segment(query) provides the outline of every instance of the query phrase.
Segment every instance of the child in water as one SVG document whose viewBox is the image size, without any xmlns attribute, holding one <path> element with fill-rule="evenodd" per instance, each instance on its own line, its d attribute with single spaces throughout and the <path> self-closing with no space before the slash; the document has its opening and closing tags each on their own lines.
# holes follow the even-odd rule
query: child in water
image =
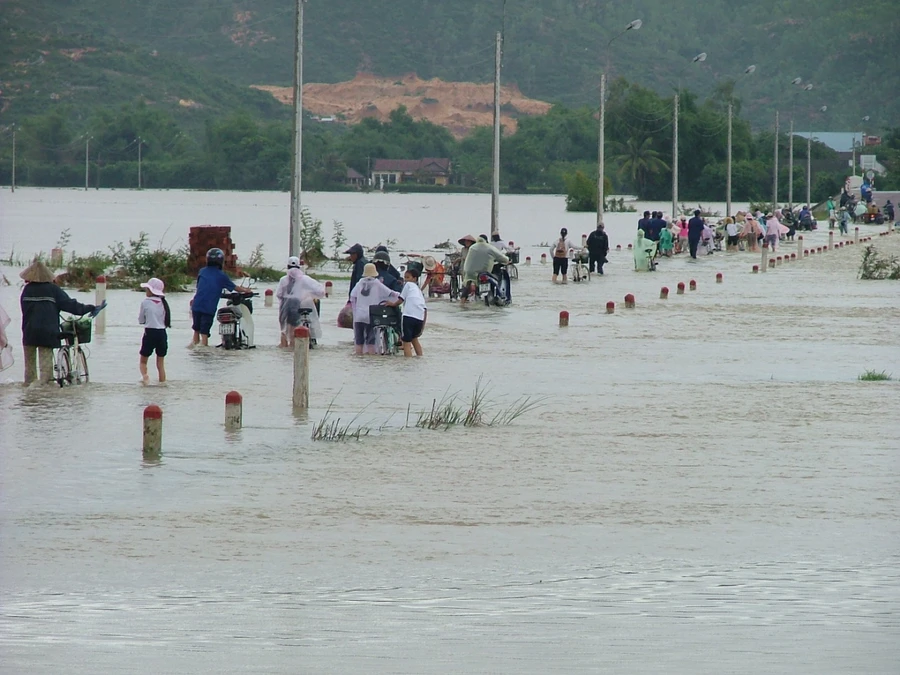
<svg viewBox="0 0 900 675">
<path fill-rule="evenodd" d="M 155 352 L 158 377 L 160 383 L 166 382 L 166 375 L 164 361 L 168 351 L 167 330 L 171 325 L 171 313 L 164 295 L 164 282 L 157 278 L 151 278 L 148 282 L 141 284 L 141 288 L 146 289 L 146 296 L 141 304 L 139 315 L 139 324 L 144 326 L 144 332 L 140 352 L 140 371 L 143 384 L 147 385 L 149 381 L 148 368 L 148 359 Z"/>
<path fill-rule="evenodd" d="M 405 357 L 411 357 L 414 351 L 416 356 L 423 356 L 423 351 L 418 339 L 421 335 L 424 328 L 427 312 L 425 298 L 418 284 L 420 274 L 418 269 L 413 268 L 405 270 L 404 279 L 405 283 L 398 299 L 384 303 L 390 306 L 397 306 L 403 302 L 401 330 L 401 341 Z"/>
</svg>

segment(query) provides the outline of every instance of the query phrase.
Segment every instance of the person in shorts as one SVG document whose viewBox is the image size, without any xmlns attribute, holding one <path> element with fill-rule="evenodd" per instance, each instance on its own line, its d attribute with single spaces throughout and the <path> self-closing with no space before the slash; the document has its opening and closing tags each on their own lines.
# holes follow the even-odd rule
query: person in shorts
<svg viewBox="0 0 900 675">
<path fill-rule="evenodd" d="M 419 339 L 423 331 L 427 315 L 426 301 L 418 283 L 420 272 L 414 268 L 405 270 L 404 279 L 405 283 L 397 300 L 385 302 L 390 306 L 398 306 L 402 301 L 401 341 L 405 357 L 411 357 L 414 351 L 416 356 L 422 356 L 423 352 Z"/>
<path fill-rule="evenodd" d="M 566 228 L 560 229 L 560 237 L 550 249 L 552 257 L 553 268 L 552 283 L 567 283 L 568 259 L 568 251 L 574 248 L 573 243 L 567 238 L 568 232 Z"/>
<path fill-rule="evenodd" d="M 192 328 L 194 332 L 191 347 L 196 346 L 199 342 L 203 347 L 207 346 L 222 290 L 236 291 L 243 293 L 251 293 L 250 289 L 236 286 L 232 280 L 224 273 L 223 268 L 225 258 L 223 250 L 217 248 L 212 248 L 206 253 L 207 265 L 201 269 L 198 275 L 196 292 L 191 306 L 193 322 Z"/>
<path fill-rule="evenodd" d="M 149 381 L 148 368 L 148 361 L 151 355 L 156 354 L 156 365 L 159 382 L 166 382 L 166 374 L 164 362 L 168 349 L 167 330 L 171 325 L 171 313 L 164 294 L 164 282 L 157 278 L 152 278 L 147 282 L 140 285 L 146 290 L 146 296 L 141 304 L 138 321 L 140 325 L 144 326 L 144 332 L 140 352 L 140 371 L 143 384 L 147 385 Z"/>
</svg>

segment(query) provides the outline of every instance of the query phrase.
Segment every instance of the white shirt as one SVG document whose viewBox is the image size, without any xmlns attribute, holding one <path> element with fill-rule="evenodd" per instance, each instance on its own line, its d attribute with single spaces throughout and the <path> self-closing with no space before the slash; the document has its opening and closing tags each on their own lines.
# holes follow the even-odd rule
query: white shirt
<svg viewBox="0 0 900 675">
<path fill-rule="evenodd" d="M 425 321 L 426 303 L 423 293 L 415 283 L 410 282 L 406 282 L 399 296 L 403 301 L 403 316 Z"/>
<path fill-rule="evenodd" d="M 726 226 L 726 231 L 728 235 L 733 237 L 738 235 L 738 228 L 736 223 L 728 223 Z"/>
<path fill-rule="evenodd" d="M 146 328 L 155 329 L 165 329 L 165 308 L 161 298 L 155 296 L 151 297 L 145 297 L 141 304 L 138 322 Z"/>
</svg>

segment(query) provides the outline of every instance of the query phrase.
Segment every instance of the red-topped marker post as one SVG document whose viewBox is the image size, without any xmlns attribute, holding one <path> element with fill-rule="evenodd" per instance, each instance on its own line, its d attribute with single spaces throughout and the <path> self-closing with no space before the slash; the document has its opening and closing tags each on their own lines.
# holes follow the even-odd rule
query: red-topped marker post
<svg viewBox="0 0 900 675">
<path fill-rule="evenodd" d="M 144 409 L 143 416 L 143 455 L 146 457 L 158 457 L 161 452 L 162 428 L 162 420 L 163 414 L 161 408 L 156 405 L 149 405 Z"/>
<path fill-rule="evenodd" d="M 225 426 L 226 430 L 233 431 L 238 430 L 242 428 L 242 397 L 240 393 L 236 391 L 229 391 L 225 397 Z"/>
</svg>

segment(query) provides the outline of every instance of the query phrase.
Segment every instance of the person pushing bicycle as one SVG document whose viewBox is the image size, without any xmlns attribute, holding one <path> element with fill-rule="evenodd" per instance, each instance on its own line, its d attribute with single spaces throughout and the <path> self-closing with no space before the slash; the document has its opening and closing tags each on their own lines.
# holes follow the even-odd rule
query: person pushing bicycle
<svg viewBox="0 0 900 675">
<path fill-rule="evenodd" d="M 53 350 L 60 347 L 60 311 L 80 316 L 88 314 L 95 316 L 105 305 L 98 306 L 80 303 L 69 296 L 54 282 L 54 275 L 42 261 L 36 260 L 19 275 L 26 282 L 20 298 L 22 317 L 24 360 L 24 377 L 26 386 L 38 380 L 42 384 L 54 382 Z"/>
</svg>

